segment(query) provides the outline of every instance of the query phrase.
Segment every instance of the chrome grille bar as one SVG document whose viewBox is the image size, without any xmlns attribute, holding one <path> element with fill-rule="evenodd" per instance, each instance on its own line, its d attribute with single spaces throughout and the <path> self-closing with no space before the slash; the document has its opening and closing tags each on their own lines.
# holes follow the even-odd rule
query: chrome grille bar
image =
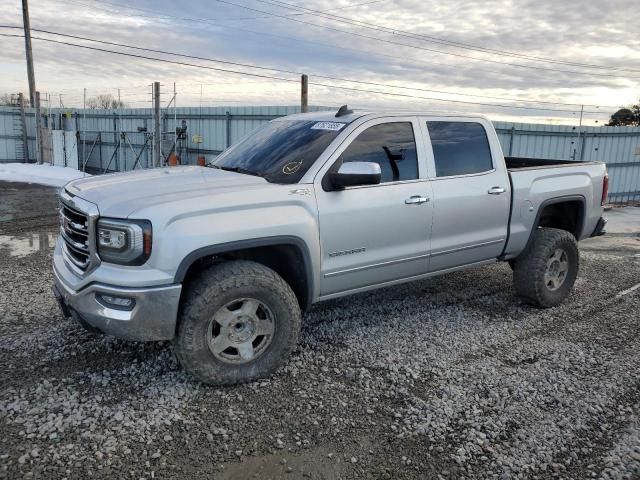
<svg viewBox="0 0 640 480">
<path fill-rule="evenodd" d="M 75 266 L 83 271 L 87 268 L 89 263 L 88 260 L 84 260 L 77 259 L 75 255 L 69 248 L 67 244 L 63 244 L 63 251 L 67 260 L 71 262 Z"/>
<path fill-rule="evenodd" d="M 63 243 L 63 256 L 70 268 L 80 276 L 84 275 L 91 266 L 95 266 L 99 261 L 95 252 L 94 230 L 97 217 L 97 208 L 93 205 L 64 191 L 61 195 L 60 216 L 60 233 Z"/>
<path fill-rule="evenodd" d="M 78 253 L 84 255 L 89 255 L 89 250 L 87 244 L 74 241 L 73 239 L 69 237 L 65 230 L 61 227 L 60 233 L 68 246 Z"/>
</svg>

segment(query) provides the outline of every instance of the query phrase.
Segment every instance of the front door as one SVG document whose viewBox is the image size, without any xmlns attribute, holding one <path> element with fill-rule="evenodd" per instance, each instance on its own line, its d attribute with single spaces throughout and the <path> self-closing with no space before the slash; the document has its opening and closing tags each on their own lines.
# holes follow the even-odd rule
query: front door
<svg viewBox="0 0 640 480">
<path fill-rule="evenodd" d="M 420 130 L 414 118 L 394 118 L 371 120 L 357 128 L 335 154 L 332 169 L 346 162 L 356 161 L 375 162 L 381 166 L 382 177 L 380 185 L 349 187 L 341 191 L 325 191 L 318 182 L 316 190 L 318 204 L 322 258 L 321 296 L 325 296 L 418 275 L 428 273 L 429 238 L 432 218 L 431 188 L 429 180 L 420 178 L 422 149 L 416 146 L 415 132 Z"/>
</svg>

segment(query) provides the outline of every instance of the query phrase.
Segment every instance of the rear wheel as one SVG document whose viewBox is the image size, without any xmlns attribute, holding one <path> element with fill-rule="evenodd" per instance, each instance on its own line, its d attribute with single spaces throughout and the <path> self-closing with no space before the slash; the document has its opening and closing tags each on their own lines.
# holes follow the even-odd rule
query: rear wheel
<svg viewBox="0 0 640 480">
<path fill-rule="evenodd" d="M 552 228 L 540 228 L 535 231 L 533 240 L 525 252 L 515 260 L 514 271 L 514 284 L 517 294 L 530 304 L 543 308 L 555 306 L 561 303 L 569 294 L 577 276 L 579 265 L 579 254 L 576 240 L 572 234 L 563 230 Z"/>
<path fill-rule="evenodd" d="M 211 267 L 194 280 L 185 293 L 177 334 L 174 344 L 176 355 L 185 370 L 204 383 L 220 385 L 241 383 L 268 376 L 284 363 L 297 342 L 301 313 L 296 297 L 290 287 L 277 273 L 265 266 L 251 261 L 231 261 Z"/>
</svg>

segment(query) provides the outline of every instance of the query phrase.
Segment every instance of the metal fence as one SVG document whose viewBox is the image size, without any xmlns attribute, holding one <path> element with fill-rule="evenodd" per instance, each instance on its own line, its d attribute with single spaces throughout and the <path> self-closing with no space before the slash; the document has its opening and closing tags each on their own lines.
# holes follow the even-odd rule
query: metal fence
<svg viewBox="0 0 640 480">
<path fill-rule="evenodd" d="M 565 159 L 579 161 L 602 161 L 606 163 L 610 179 L 609 192 L 609 201 L 613 203 L 624 203 L 640 201 L 640 127 L 580 127 L 500 122 L 494 122 L 505 155 L 521 157 Z"/>
<path fill-rule="evenodd" d="M 607 162 L 610 178 L 609 201 L 617 203 L 640 201 L 640 128 L 624 127 L 580 127 L 501 122 L 494 122 L 505 155 L 539 158 L 553 158 L 579 161 L 584 160 L 601 160 Z M 152 109 L 78 110 L 52 109 L 43 113 L 44 128 L 77 131 L 79 167 L 93 173 L 124 171 L 151 166 Z M 277 106 L 273 107 L 186 107 L 162 111 L 162 147 L 164 159 L 175 149 L 180 154 L 182 164 L 195 164 L 199 156 L 209 160 L 248 133 L 271 119 L 299 112 L 299 106 Z M 0 162 L 24 161 L 23 134 L 19 108 L 0 107 Z M 32 109 L 26 109 L 26 128 L 28 140 L 29 161 L 36 161 L 35 115 Z M 176 141 L 176 126 L 182 127 L 183 121 L 187 128 L 183 140 Z M 328 107 L 309 107 L 313 111 L 322 110 Z"/>
</svg>

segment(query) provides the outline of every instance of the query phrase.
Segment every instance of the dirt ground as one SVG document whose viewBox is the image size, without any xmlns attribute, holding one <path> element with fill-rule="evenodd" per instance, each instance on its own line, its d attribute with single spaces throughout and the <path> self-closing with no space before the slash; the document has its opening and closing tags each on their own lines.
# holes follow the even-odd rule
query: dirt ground
<svg viewBox="0 0 640 480">
<path fill-rule="evenodd" d="M 58 225 L 56 188 L 0 182 L 0 471 L 0 478 L 265 479 L 598 478 L 640 478 L 640 289 L 631 289 L 640 282 L 640 232 L 629 232 L 581 242 L 581 270 L 573 294 L 562 306 L 541 311 L 521 303 L 513 294 L 510 268 L 504 263 L 319 304 L 305 317 L 300 343 L 288 364 L 270 379 L 243 386 L 216 389 L 200 385 L 184 374 L 174 360 L 169 343 L 134 343 L 90 334 L 60 315 L 51 290 L 51 254 Z"/>
</svg>

